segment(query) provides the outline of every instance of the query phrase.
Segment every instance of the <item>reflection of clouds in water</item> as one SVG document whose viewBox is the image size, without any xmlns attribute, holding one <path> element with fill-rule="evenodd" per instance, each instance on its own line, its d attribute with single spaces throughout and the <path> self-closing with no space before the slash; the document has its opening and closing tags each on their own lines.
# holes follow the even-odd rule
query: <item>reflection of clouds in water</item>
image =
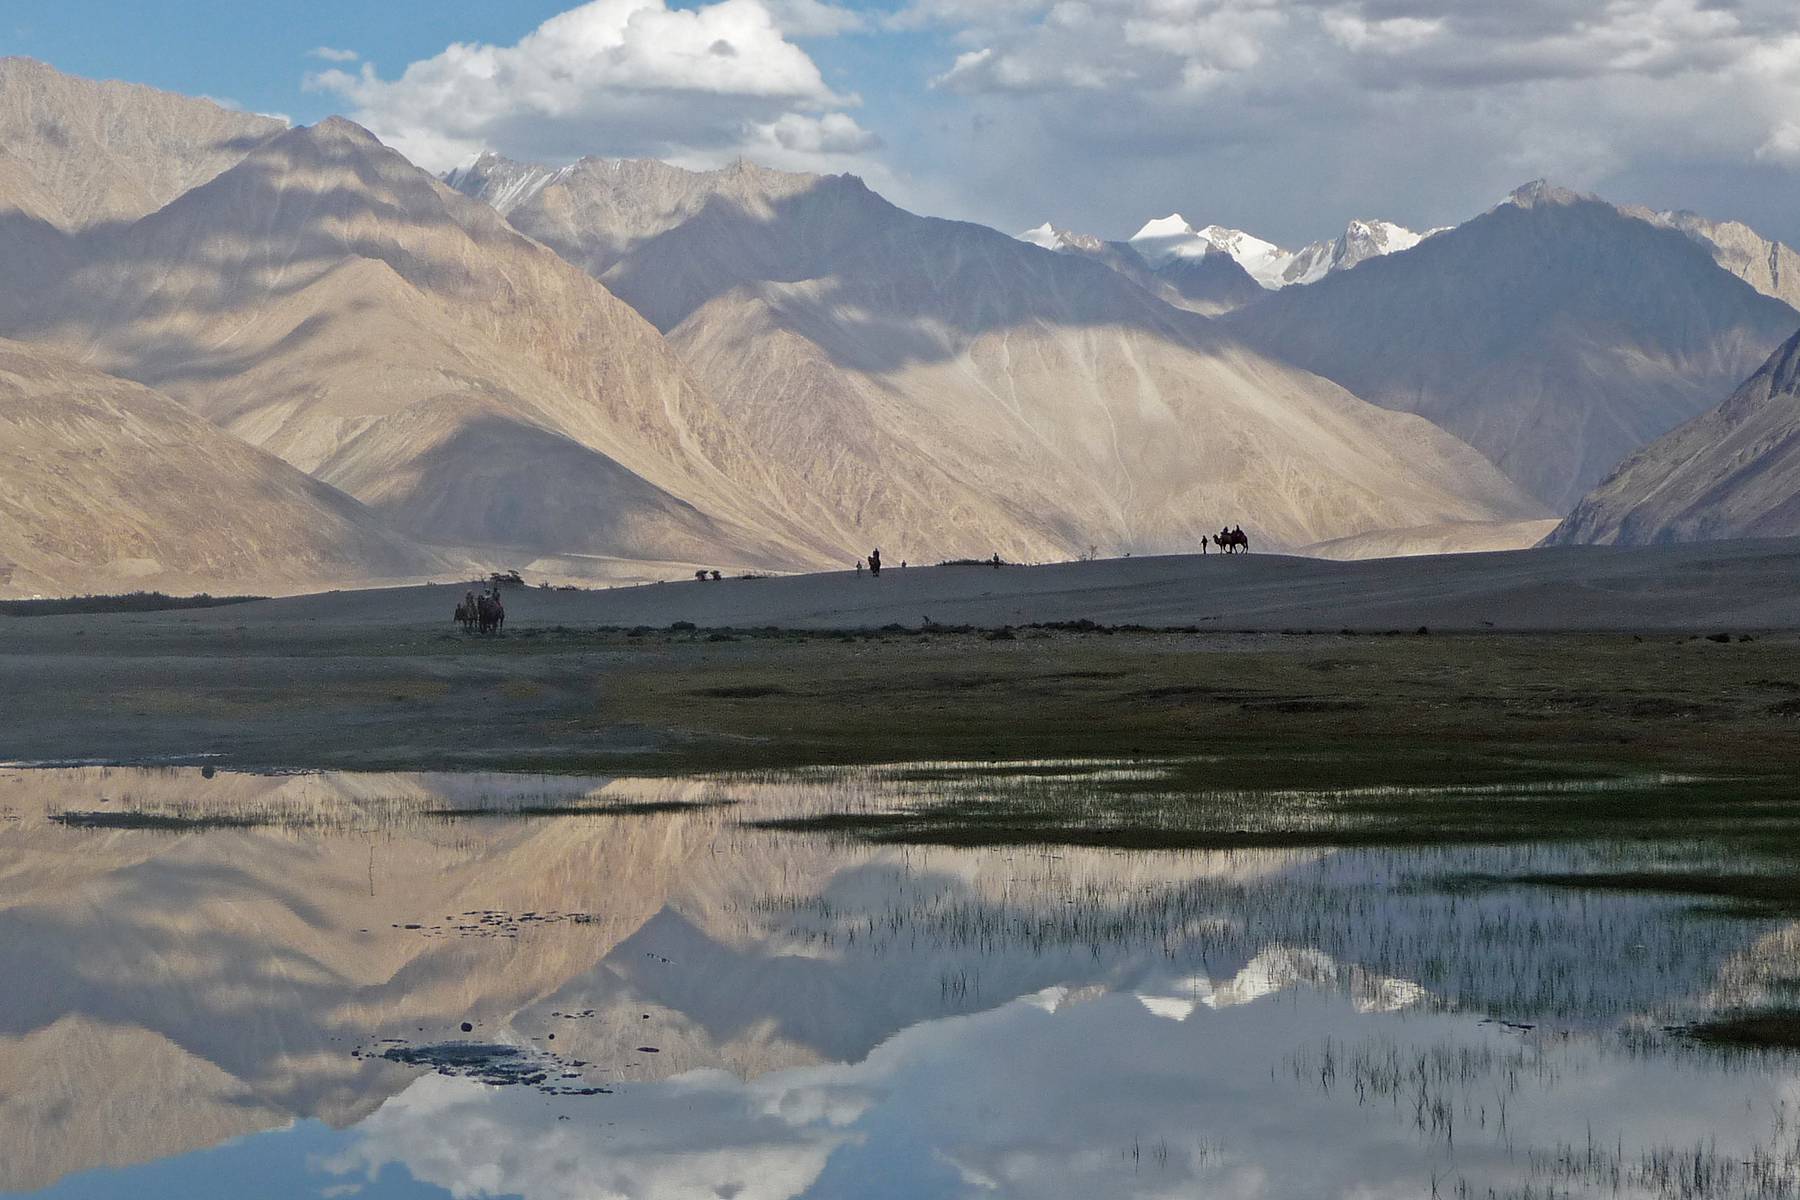
<svg viewBox="0 0 1800 1200">
<path fill-rule="evenodd" d="M 985 1013 L 926 1022 L 894 1036 L 859 1063 L 772 1072 L 750 1082 L 707 1070 L 601 1097 L 550 1102 L 532 1092 L 426 1077 L 359 1127 L 357 1143 L 334 1163 L 337 1173 L 374 1175 L 394 1163 L 461 1196 L 517 1193 L 530 1200 L 601 1196 L 767 1198 L 858 1194 L 1067 1198 L 1425 1195 L 1434 1177 L 1504 1188 L 1526 1184 L 1530 1154 L 1591 1136 L 1607 1145 L 1690 1144 L 1714 1136 L 1727 1154 L 1760 1129 L 1717 1129 L 1720 1112 L 1765 1113 L 1796 1086 L 1790 1070 L 1696 1068 L 1698 1060 L 1616 1054 L 1583 1039 L 1529 1038 L 1464 1017 L 1422 1013 L 1375 1015 L 1357 998 L 1293 982 L 1260 999 L 1217 1009 L 1197 1002 L 1172 1019 L 1196 980 L 1172 977 L 1138 995 L 1053 988 Z M 1457 1067 L 1429 1084 L 1458 1119 L 1454 1141 L 1413 1126 L 1411 1099 L 1353 1094 L 1347 1063 L 1359 1056 L 1368 1062 L 1437 1062 Z M 1345 1077 L 1326 1086 L 1295 1065 L 1322 1045 L 1334 1045 Z M 1509 1074 L 1517 1078 L 1504 1133 L 1479 1117 Z"/>
<path fill-rule="evenodd" d="M 545 1098 L 529 1089 L 492 1087 L 436 1076 L 423 1078 L 359 1126 L 359 1140 L 327 1165 L 334 1174 L 376 1177 L 387 1164 L 402 1163 L 414 1178 L 440 1186 L 459 1198 L 518 1194 L 529 1200 L 595 1200 L 596 1196 L 657 1200 L 717 1195 L 742 1200 L 780 1200 L 801 1194 L 817 1178 L 833 1149 L 854 1135 L 844 1129 L 870 1102 L 843 1085 L 812 1086 L 802 1081 L 774 1090 L 744 1083 L 725 1073 L 707 1071 L 621 1094 L 547 1108 Z"/>
<path fill-rule="evenodd" d="M 1333 1194 L 1331 1182 L 1289 1161 L 1294 1137 L 1336 1139 L 1346 1176 L 1419 1190 L 1432 1154 L 1385 1109 L 1350 1127 L 1341 1095 L 1313 1104 L 1283 1071 L 1287 1053 L 1320 1037 L 1421 1039 L 1487 1015 L 1612 1035 L 1744 1004 L 1782 1001 L 1800 955 L 1800 927 L 1692 913 L 1683 898 L 1518 887 L 1516 877 L 1697 862 L 1694 853 L 1597 846 L 1134 854 L 1069 847 L 955 849 L 873 847 L 736 828 L 741 819 L 839 808 L 839 783 L 406 776 L 264 777 L 89 770 L 0 783 L 0 805 L 30 813 L 0 830 L 13 891 L 0 931 L 0 977 L 34 981 L 0 998 L 0 1022 L 38 1039 L 67 1011 L 88 1011 L 136 1041 L 67 1040 L 105 1069 L 68 1073 L 72 1117 L 31 1110 L 44 1180 L 120 1156 L 161 1157 L 300 1114 L 345 1127 L 408 1080 L 399 1066 L 347 1060 L 348 1035 L 450 1036 L 462 1019 L 523 1045 L 555 1029 L 559 1051 L 613 1068 L 588 1082 L 676 1075 L 591 1101 L 484 1092 L 472 1084 L 426 1079 L 361 1129 L 346 1184 L 378 1162 L 407 1163 L 461 1185 L 559 1196 L 557 1171 L 587 1172 L 630 1195 L 768 1182 L 815 1195 L 860 1194 L 907 1162 L 904 1195 Z M 1690 1146 L 1744 1103 L 1713 1070 L 1690 1099 L 1649 1065 L 1585 1052 L 1583 1075 L 1535 1105 L 1565 1121 L 1542 1126 L 1541 1145 L 1623 1105 Z M 165 834 L 78 832 L 48 823 L 42 813 L 102 804 L 281 814 L 307 829 Z M 739 805 L 601 821 L 407 820 L 448 807 L 713 800 Z M 587 914 L 589 922 L 525 922 L 520 938 L 436 936 L 469 910 Z M 54 1038 L 35 1060 L 15 1053 L 12 1078 L 39 1092 L 70 1051 Z M 911 793 L 874 771 L 847 784 L 861 804 L 888 808 Z M 223 1085 L 187 1086 L 189 1057 L 275 1108 L 250 1114 Z M 381 815 L 378 842 L 310 832 Z M 1478 1114 L 1458 1124 L 1460 1154 L 1474 1154 Z M 648 1039 L 663 1053 L 635 1064 L 625 1052 Z M 183 1120 L 167 1118 L 168 1096 L 184 1096 Z M 726 1065 L 757 1082 L 694 1070 Z M 1472 1016 L 1428 1025 L 1444 1009 Z"/>
</svg>

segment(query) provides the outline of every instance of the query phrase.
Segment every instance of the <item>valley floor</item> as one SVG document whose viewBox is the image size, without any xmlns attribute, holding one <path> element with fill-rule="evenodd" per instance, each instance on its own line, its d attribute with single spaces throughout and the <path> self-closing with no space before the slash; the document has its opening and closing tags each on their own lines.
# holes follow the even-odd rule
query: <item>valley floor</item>
<svg viewBox="0 0 1800 1200">
<path fill-rule="evenodd" d="M 1768 544 L 1652 551 L 1563 551 L 1350 565 L 1270 558 L 1137 560 L 1036 569 L 894 568 L 877 581 L 851 576 L 671 584 L 584 594 L 515 590 L 505 637 L 481 639 L 455 632 L 448 619 L 457 588 L 335 594 L 187 612 L 0 619 L 0 759 L 142 761 L 214 754 L 221 764 L 259 768 L 673 770 L 944 758 L 999 759 L 1078 755 L 1216 755 L 1219 783 L 1251 787 L 1507 780 L 1566 770 L 1669 770 L 1785 776 L 1800 752 L 1800 546 Z M 1527 626 L 1559 604 L 1567 629 L 1469 632 L 1469 626 Z M 1581 583 L 1555 571 L 1579 563 Z"/>
</svg>

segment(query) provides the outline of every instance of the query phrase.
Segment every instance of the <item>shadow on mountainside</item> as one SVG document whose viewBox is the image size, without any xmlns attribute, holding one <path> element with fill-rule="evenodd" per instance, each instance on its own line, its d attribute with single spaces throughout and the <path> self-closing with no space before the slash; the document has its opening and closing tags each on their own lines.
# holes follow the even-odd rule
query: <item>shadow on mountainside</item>
<svg viewBox="0 0 1800 1200">
<path fill-rule="evenodd" d="M 440 539 L 531 548 L 540 552 L 598 554 L 649 560 L 675 556 L 706 561 L 718 556 L 722 547 L 739 546 L 749 562 L 778 558 L 770 547 L 757 544 L 765 537 L 715 519 L 606 456 L 556 432 L 498 413 L 471 417 L 463 412 L 431 429 L 435 413 L 419 405 L 354 439 L 318 471 L 322 479 L 341 478 L 350 473 L 380 475 L 388 458 L 408 463 L 406 489 L 375 500 L 370 507 L 400 529 Z M 446 428 L 454 431 L 420 454 L 417 441 Z M 357 487 L 364 481 L 347 477 L 343 482 Z"/>
<path fill-rule="evenodd" d="M 822 178 L 806 192 L 774 202 L 767 218 L 716 195 L 691 219 L 632 248 L 601 280 L 666 334 L 714 301 L 738 291 L 763 298 L 779 325 L 820 345 L 841 366 L 876 372 L 952 357 L 978 335 L 1035 324 L 1069 328 L 1115 327 L 1140 331 L 1193 349 L 1210 341 L 1208 319 L 1168 305 L 1099 260 L 1044 250 L 983 226 L 913 215 L 889 203 L 852 176 Z"/>
<path fill-rule="evenodd" d="M 486 302 L 497 300 L 493 279 L 472 268 L 460 251 L 467 242 L 516 250 L 533 246 L 485 206 L 449 191 L 365 134 L 342 132 L 348 123 L 328 124 L 294 131 L 259 145 L 249 158 L 138 221 L 97 223 L 72 234 L 20 213 L 0 214 L 0 249 L 28 253 L 30 301 L 0 312 L 11 336 L 28 337 L 75 325 L 90 328 L 96 336 L 121 323 L 154 321 L 183 314 L 220 315 L 302 293 L 351 260 L 382 262 L 404 281 L 424 291 Z"/>
</svg>

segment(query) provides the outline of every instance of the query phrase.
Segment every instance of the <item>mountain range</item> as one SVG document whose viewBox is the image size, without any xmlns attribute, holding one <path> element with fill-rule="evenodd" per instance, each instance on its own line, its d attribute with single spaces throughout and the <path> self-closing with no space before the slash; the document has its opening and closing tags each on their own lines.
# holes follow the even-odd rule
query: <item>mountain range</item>
<svg viewBox="0 0 1800 1200">
<path fill-rule="evenodd" d="M 1291 253 L 1243 233 L 1169 218 L 1120 243 L 1045 226 L 1022 237 L 905 212 L 849 176 L 792 175 L 741 162 L 713 172 L 602 158 L 547 168 L 485 155 L 437 180 L 341 118 L 305 128 L 131 85 L 81 81 L 25 59 L 0 62 L 0 349 L 7 363 L 0 421 L 19 431 L 0 501 L 0 588 L 17 593 L 122 585 L 298 588 L 463 572 L 472 561 L 526 566 L 563 578 L 652 578 L 700 565 L 759 570 L 839 566 L 879 545 L 890 560 L 1186 550 L 1221 523 L 1241 523 L 1261 548 L 1330 544 L 1342 553 L 1525 544 L 1629 455 L 1720 401 L 1799 326 L 1791 251 L 1731 222 L 1621 208 L 1538 184 L 1460 227 L 1423 236 L 1385 222 L 1353 222 L 1340 237 Z M 144 499 L 176 485 L 195 496 L 210 465 L 238 526 Z M 112 464 L 86 496 L 57 490 L 94 454 Z M 44 420 L 60 404 L 82 419 Z"/>
<path fill-rule="evenodd" d="M 583 265 L 652 323 L 756 441 L 756 470 L 738 476 L 800 525 L 828 530 L 847 545 L 928 546 L 941 554 L 1043 558 L 1094 545 L 1143 550 L 1190 546 L 1229 514 L 1266 542 L 1297 546 L 1332 535 L 1325 530 L 1532 517 L 1542 513 L 1463 446 L 1423 422 L 1398 421 L 1331 384 L 1255 352 L 1197 315 L 1169 305 L 1093 255 L 1049 252 L 975 225 L 919 217 L 891 205 L 854 178 L 781 174 L 741 163 L 717 172 L 686 173 L 658 164 L 590 160 L 553 173 L 490 160 L 452 176 L 457 185 L 500 206 L 514 226 Z"/>
</svg>

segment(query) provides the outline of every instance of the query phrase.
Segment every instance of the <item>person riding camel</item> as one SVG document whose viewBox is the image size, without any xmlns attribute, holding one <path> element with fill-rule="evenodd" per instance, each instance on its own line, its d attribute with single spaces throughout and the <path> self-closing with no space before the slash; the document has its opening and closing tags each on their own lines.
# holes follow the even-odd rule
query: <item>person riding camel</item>
<svg viewBox="0 0 1800 1200">
<path fill-rule="evenodd" d="M 868 560 L 871 576 L 878 577 L 881 569 L 881 562 L 880 551 L 877 547 L 870 555 Z"/>
</svg>

